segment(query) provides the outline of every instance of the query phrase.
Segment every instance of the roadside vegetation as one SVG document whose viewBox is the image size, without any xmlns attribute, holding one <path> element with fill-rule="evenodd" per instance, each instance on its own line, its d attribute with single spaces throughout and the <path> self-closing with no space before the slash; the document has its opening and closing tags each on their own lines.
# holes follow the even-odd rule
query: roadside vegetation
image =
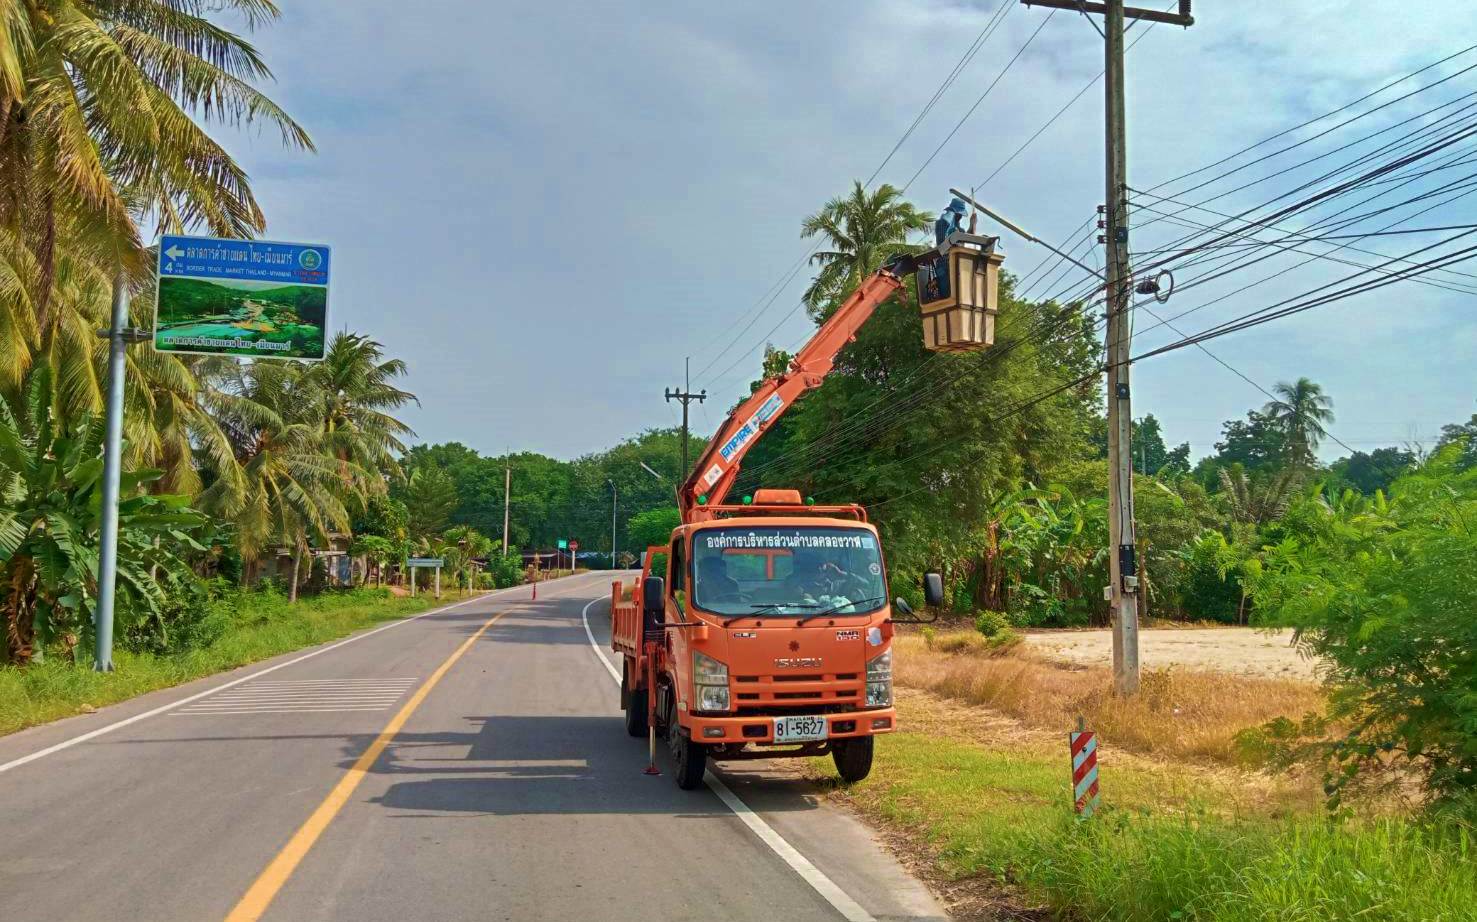
<svg viewBox="0 0 1477 922">
<path fill-rule="evenodd" d="M 273 3 L 229 0 L 214 4 L 102 0 L 87 4 L 30 3 L 8 9 L 0 45 L 0 422 L 0 729 L 9 729 L 335 636 L 383 617 L 425 607 L 353 587 L 404 585 L 407 554 L 443 555 L 446 588 L 512 585 L 523 578 L 520 559 L 474 529 L 409 510 L 426 484 L 402 463 L 412 431 L 396 414 L 417 400 L 400 386 L 406 365 L 368 336 L 346 331 L 329 340 L 325 361 L 309 364 L 161 354 L 143 343 L 128 349 L 115 632 L 118 673 L 99 677 L 90 671 L 98 590 L 103 418 L 108 345 L 95 332 L 108 326 L 114 290 L 126 288 L 135 327 L 151 321 L 156 251 L 145 242 L 164 232 L 254 237 L 268 226 L 246 174 L 211 132 L 265 128 L 290 149 L 313 150 L 307 131 L 257 89 L 272 73 L 247 37 L 221 25 L 261 28 L 278 16 Z"/>
<path fill-rule="evenodd" d="M 1024 732 L 974 708 L 960 710 L 928 696 L 903 696 L 899 733 L 878 747 L 873 775 L 866 782 L 836 793 L 885 828 L 891 842 L 947 895 L 960 918 L 1040 917 L 1148 922 L 1171 919 L 1232 921 L 1273 919 L 1312 922 L 1334 919 L 1470 919 L 1477 894 L 1477 873 L 1471 829 L 1460 824 L 1375 811 L 1334 822 L 1322 811 L 1315 786 L 1281 777 L 1212 770 L 1121 755 L 1108 745 L 1102 759 L 1104 809 L 1087 821 L 1076 820 L 1069 806 L 1066 735 Z"/>
<path fill-rule="evenodd" d="M 1036 728 L 1058 732 L 1074 726 L 1079 715 L 1111 745 L 1163 758 L 1239 765 L 1261 756 L 1261 748 L 1247 744 L 1246 730 L 1280 718 L 1298 719 L 1325 711 L 1325 694 L 1319 686 L 1298 680 L 1247 677 L 1209 671 L 1147 668 L 1142 674 L 1141 693 L 1129 699 L 1112 694 L 1111 671 L 1104 667 L 1069 666 L 1014 647 L 993 646 L 975 631 L 954 631 L 931 636 L 907 633 L 896 638 L 896 682 L 927 691 L 945 699 L 984 706 Z"/>
<path fill-rule="evenodd" d="M 169 635 L 136 636 L 115 654 L 115 672 L 100 673 L 54 658 L 22 668 L 0 668 L 0 735 L 79 713 L 316 644 L 327 642 L 384 621 L 398 619 L 456 599 L 458 592 L 446 593 L 440 602 L 426 594 L 415 598 L 394 595 L 387 589 L 358 589 L 323 593 L 292 604 L 280 590 L 270 587 L 253 591 L 212 586 L 192 602 L 188 620 L 177 624 Z"/>
</svg>

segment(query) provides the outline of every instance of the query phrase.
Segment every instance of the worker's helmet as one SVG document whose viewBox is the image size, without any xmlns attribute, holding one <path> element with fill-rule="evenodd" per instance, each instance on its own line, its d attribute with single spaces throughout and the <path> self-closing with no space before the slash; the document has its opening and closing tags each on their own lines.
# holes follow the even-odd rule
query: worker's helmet
<svg viewBox="0 0 1477 922">
<path fill-rule="evenodd" d="M 967 208 L 966 204 L 962 199 L 955 197 L 947 206 L 946 211 L 962 215 L 966 214 Z"/>
</svg>

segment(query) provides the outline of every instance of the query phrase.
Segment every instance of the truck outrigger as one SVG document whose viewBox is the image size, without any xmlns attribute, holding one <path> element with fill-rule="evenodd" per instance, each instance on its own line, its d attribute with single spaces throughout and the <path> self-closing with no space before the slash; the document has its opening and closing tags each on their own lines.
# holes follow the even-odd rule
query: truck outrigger
<svg viewBox="0 0 1477 922">
<path fill-rule="evenodd" d="M 934 250 L 899 258 L 867 278 L 799 350 L 786 371 L 765 382 L 730 414 L 677 492 L 682 521 L 667 546 L 650 548 L 630 601 L 623 601 L 620 582 L 612 593 L 612 648 L 623 655 L 621 703 L 630 735 L 665 738 L 676 766 L 676 781 L 684 790 L 701 786 L 707 761 L 831 754 L 841 778 L 854 783 L 870 773 L 875 736 L 896 730 L 892 680 L 894 623 L 916 619 L 904 599 L 890 602 L 881 537 L 860 505 L 815 505 L 791 489 L 758 489 L 735 505 L 726 502 L 746 454 L 801 395 L 820 386 L 841 350 L 909 275 L 916 277 L 926 347 L 935 351 L 977 351 L 993 343 L 999 264 L 995 238 L 954 233 Z M 924 599 L 936 606 L 942 599 L 942 581 L 936 573 L 924 576 Z"/>
</svg>

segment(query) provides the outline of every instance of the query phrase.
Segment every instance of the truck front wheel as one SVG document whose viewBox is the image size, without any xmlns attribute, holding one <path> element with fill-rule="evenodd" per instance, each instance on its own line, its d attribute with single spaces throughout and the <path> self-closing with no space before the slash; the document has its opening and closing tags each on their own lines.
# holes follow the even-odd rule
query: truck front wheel
<svg viewBox="0 0 1477 922">
<path fill-rule="evenodd" d="M 633 683 L 630 666 L 631 660 L 626 658 L 623 676 L 621 699 L 624 712 L 624 722 L 627 733 L 633 737 L 645 737 L 648 732 L 648 706 L 646 689 L 637 690 L 630 687 Z"/>
<path fill-rule="evenodd" d="M 667 739 L 673 760 L 677 785 L 683 790 L 694 790 L 703 786 L 707 755 L 707 749 L 703 744 L 693 742 L 676 724 L 669 726 Z"/>
<path fill-rule="evenodd" d="M 867 777 L 872 766 L 874 747 L 874 737 L 868 736 L 833 741 L 832 750 L 833 759 L 840 777 L 849 784 L 859 782 Z"/>
</svg>

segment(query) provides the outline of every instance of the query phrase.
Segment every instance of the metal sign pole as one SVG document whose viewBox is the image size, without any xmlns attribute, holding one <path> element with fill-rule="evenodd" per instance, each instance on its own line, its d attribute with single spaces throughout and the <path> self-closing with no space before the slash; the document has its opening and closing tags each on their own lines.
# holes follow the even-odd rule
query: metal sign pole
<svg viewBox="0 0 1477 922">
<path fill-rule="evenodd" d="M 113 672 L 112 653 L 115 597 L 121 458 L 126 362 L 125 348 L 128 341 L 128 296 L 126 279 L 120 270 L 114 280 L 111 323 L 107 336 L 109 342 L 108 387 L 106 413 L 98 595 L 95 623 L 94 670 L 104 672 Z"/>
</svg>

